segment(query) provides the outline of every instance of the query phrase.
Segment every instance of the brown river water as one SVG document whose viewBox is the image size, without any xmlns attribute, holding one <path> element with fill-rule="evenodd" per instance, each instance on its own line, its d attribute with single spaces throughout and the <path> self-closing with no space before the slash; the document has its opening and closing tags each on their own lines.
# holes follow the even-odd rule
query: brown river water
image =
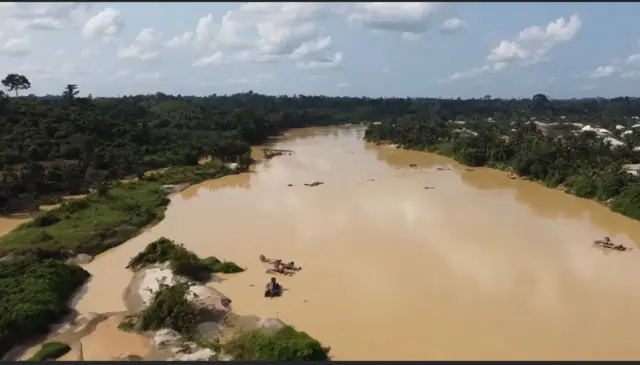
<svg viewBox="0 0 640 365">
<path fill-rule="evenodd" d="M 330 346 L 335 360 L 500 359 L 639 359 L 640 351 L 640 251 L 610 252 L 592 247 L 592 241 L 609 235 L 613 242 L 635 247 L 640 240 L 640 223 L 613 213 L 599 204 L 521 180 L 511 180 L 502 172 L 485 169 L 467 170 L 446 157 L 371 145 L 362 142 L 363 128 L 298 129 L 276 143 L 276 148 L 295 150 L 295 155 L 277 157 L 256 165 L 253 172 L 205 182 L 174 196 L 163 221 L 126 243 L 99 256 L 85 268 L 94 275 L 75 308 L 81 313 L 124 311 L 122 295 L 133 274 L 124 268 L 129 259 L 161 235 L 181 242 L 201 256 L 213 255 L 236 262 L 249 270 L 213 285 L 232 300 L 234 313 L 279 317 Z M 270 278 L 258 255 L 294 261 L 304 268 L 293 277 L 278 278 L 286 290 L 281 298 L 263 299 L 262 288 Z M 302 185 L 317 180 L 325 183 L 314 188 Z"/>
</svg>

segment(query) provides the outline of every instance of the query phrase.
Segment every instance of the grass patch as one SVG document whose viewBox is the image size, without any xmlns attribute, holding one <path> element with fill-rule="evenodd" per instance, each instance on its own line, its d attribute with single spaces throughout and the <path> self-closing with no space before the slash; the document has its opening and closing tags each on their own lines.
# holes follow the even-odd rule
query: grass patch
<svg viewBox="0 0 640 365">
<path fill-rule="evenodd" d="M 40 361 L 53 360 L 58 358 L 64 355 L 70 351 L 71 347 L 65 343 L 57 342 L 49 342 L 42 345 L 40 349 L 35 355 L 28 359 L 28 361 Z"/>
<path fill-rule="evenodd" d="M 145 177 L 145 180 L 150 181 L 154 181 L 163 184 L 173 184 L 186 183 L 195 184 L 207 180 L 221 177 L 232 174 L 236 172 L 218 160 L 212 160 L 196 166 L 176 166 L 170 167 L 163 171 L 151 173 Z"/>
<path fill-rule="evenodd" d="M 9 253 L 35 253 L 49 257 L 65 257 L 82 253 L 95 255 L 120 244 L 136 235 L 142 227 L 162 218 L 169 200 L 162 191 L 159 183 L 148 182 L 122 184 L 117 182 L 103 196 L 93 193 L 83 199 L 66 202 L 59 208 L 45 213 L 0 238 L 0 256 Z"/>
<path fill-rule="evenodd" d="M 9 253 L 37 253 L 40 257 L 63 258 L 82 253 L 93 255 L 103 252 L 122 243 L 136 235 L 142 227 L 162 218 L 169 200 L 160 187 L 165 184 L 194 183 L 231 174 L 235 172 L 216 159 L 202 165 L 170 167 L 163 172 L 153 174 L 143 181 L 128 183 L 113 183 L 108 191 L 102 195 L 93 192 L 83 199 L 65 202 L 61 207 L 42 214 L 33 220 L 19 227 L 0 239 L 0 257 Z"/>
<path fill-rule="evenodd" d="M 328 361 L 330 348 L 324 347 L 317 341 L 304 332 L 298 331 L 291 326 L 286 326 L 274 333 L 264 333 L 256 330 L 239 334 L 223 346 L 225 353 L 231 355 L 235 361 L 250 361 L 255 360 L 270 361 Z"/>
<path fill-rule="evenodd" d="M 119 330 L 126 332 L 130 332 L 135 331 L 136 327 L 136 320 L 135 316 L 129 316 L 126 318 L 117 326 Z"/>
<path fill-rule="evenodd" d="M 215 257 L 208 257 L 204 259 L 200 259 L 196 254 L 186 249 L 183 244 L 178 244 L 162 236 L 161 238 L 151 243 L 141 252 L 131 259 L 127 267 L 136 271 L 145 266 L 168 261 L 171 269 L 174 274 L 186 277 L 193 280 L 201 282 L 208 281 L 213 273 L 236 273 L 245 271 L 233 262 L 223 262 Z"/>
<path fill-rule="evenodd" d="M 42 261 L 35 257 L 22 257 L 0 262 L 0 357 L 15 345 L 23 341 L 48 332 L 50 324 L 60 321 L 69 311 L 67 303 L 76 289 L 90 276 L 88 272 L 77 266 L 68 265 L 58 261 L 50 260 Z"/>
</svg>

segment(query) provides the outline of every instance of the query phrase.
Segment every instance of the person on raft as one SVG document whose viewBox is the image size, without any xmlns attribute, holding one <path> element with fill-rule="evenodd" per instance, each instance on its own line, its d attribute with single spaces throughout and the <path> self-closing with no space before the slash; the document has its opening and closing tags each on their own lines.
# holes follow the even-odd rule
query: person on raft
<svg viewBox="0 0 640 365">
<path fill-rule="evenodd" d="M 608 245 L 611 245 L 612 244 L 610 238 L 608 237 L 604 237 L 604 238 L 603 242 Z"/>
<path fill-rule="evenodd" d="M 275 277 L 272 277 L 270 281 L 266 286 L 265 295 L 267 297 L 272 297 L 279 296 L 281 290 L 281 286 L 277 282 Z"/>
<path fill-rule="evenodd" d="M 279 261 L 274 264 L 275 271 L 279 273 L 285 273 L 285 265 L 281 262 Z"/>
</svg>

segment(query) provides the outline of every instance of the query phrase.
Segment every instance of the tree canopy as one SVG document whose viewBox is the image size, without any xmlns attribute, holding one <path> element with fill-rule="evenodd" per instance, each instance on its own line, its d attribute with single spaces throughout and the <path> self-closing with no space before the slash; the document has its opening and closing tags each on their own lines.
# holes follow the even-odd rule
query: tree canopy
<svg viewBox="0 0 640 365">
<path fill-rule="evenodd" d="M 18 90 L 25 90 L 31 86 L 25 75 L 9 74 L 2 82 L 16 97 L 0 97 L 0 212 L 10 212 L 43 202 L 53 196 L 84 193 L 89 189 L 103 186 L 104 182 L 130 176 L 141 176 L 144 170 L 180 165 L 196 165 L 200 157 L 213 156 L 223 161 L 247 163 L 251 145 L 259 143 L 287 128 L 339 124 L 347 122 L 378 121 L 408 117 L 418 120 L 428 119 L 443 122 L 455 120 L 479 122 L 487 119 L 525 121 L 533 118 L 570 122 L 594 123 L 610 128 L 617 124 L 630 125 L 640 113 L 640 99 L 634 98 L 553 100 L 539 93 L 530 99 L 494 99 L 489 96 L 479 99 L 391 98 L 367 98 L 294 95 L 290 96 L 267 96 L 250 92 L 232 95 L 186 96 L 160 93 L 112 98 L 80 97 L 78 85 L 67 84 L 61 95 L 33 96 L 18 96 Z"/>
</svg>

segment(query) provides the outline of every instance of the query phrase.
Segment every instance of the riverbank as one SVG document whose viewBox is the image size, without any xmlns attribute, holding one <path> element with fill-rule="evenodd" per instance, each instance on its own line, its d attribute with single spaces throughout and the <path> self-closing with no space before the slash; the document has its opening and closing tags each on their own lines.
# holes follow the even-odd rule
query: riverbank
<svg viewBox="0 0 640 365">
<path fill-rule="evenodd" d="M 527 165 L 521 160 L 511 163 L 507 161 L 497 162 L 492 160 L 484 153 L 480 153 L 478 148 L 456 146 L 451 139 L 432 144 L 407 145 L 402 143 L 403 136 L 395 136 L 395 140 L 384 137 L 389 131 L 381 131 L 381 124 L 368 126 L 364 137 L 366 141 L 380 145 L 387 145 L 396 148 L 433 153 L 450 158 L 463 165 L 471 168 L 484 167 L 506 172 L 509 179 L 517 178 L 534 182 L 547 188 L 558 190 L 577 197 L 594 201 L 614 212 L 635 220 L 640 220 L 640 211 L 636 202 L 640 197 L 640 184 L 631 175 L 617 171 L 610 171 L 609 166 L 601 166 L 599 170 L 587 169 L 579 173 L 570 174 L 563 178 L 559 177 L 567 173 L 554 173 L 552 177 L 536 178 L 535 173 L 543 168 L 534 162 L 530 167 L 512 166 L 514 164 Z M 469 143 L 473 146 L 472 142 L 460 142 Z M 500 152 L 503 156 L 505 152 Z"/>
<path fill-rule="evenodd" d="M 321 346 L 319 342 L 277 319 L 257 316 L 240 316 L 231 311 L 231 300 L 213 287 L 222 279 L 214 276 L 219 272 L 243 272 L 238 266 L 231 262 L 222 262 L 213 257 L 203 259 L 164 237 L 151 243 L 130 261 L 128 267 L 135 273 L 122 298 L 128 310 L 114 313 L 92 313 L 83 315 L 70 321 L 43 341 L 19 352 L 15 349 L 9 358 L 25 360 L 46 356 L 51 359 L 82 361 L 127 360 L 171 360 L 184 361 L 237 360 L 326 360 L 329 349 Z M 254 288 L 259 295 L 261 288 Z"/>
<path fill-rule="evenodd" d="M 181 189 L 191 184 L 236 173 L 235 169 L 215 160 L 197 166 L 171 167 L 161 173 L 154 174 L 141 181 L 112 183 L 106 191 L 92 193 L 83 199 L 68 201 L 58 208 L 46 211 L 8 233 L 0 238 L 0 297 L 7 298 L 4 303 L 5 310 L 0 320 L 0 344 L 0 357 L 13 346 L 47 332 L 50 325 L 58 322 L 69 313 L 67 305 L 73 294 L 90 275 L 84 270 L 72 263 L 85 263 L 91 261 L 92 257 L 119 245 L 139 234 L 140 230 L 162 220 L 166 208 L 170 201 L 165 195 L 176 190 L 164 184 L 187 182 Z M 27 304 L 30 311 L 23 310 Z M 67 261 L 70 265 L 65 264 L 59 261 Z M 67 279 L 71 275 L 75 280 Z"/>
</svg>

